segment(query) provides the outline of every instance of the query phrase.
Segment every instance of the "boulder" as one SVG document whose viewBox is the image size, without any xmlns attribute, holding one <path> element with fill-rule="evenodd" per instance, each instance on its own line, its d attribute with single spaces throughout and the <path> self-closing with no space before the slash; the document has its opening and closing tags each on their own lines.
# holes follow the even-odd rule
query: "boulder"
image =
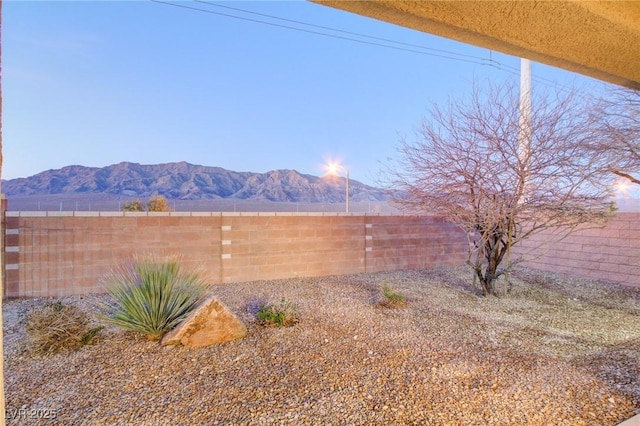
<svg viewBox="0 0 640 426">
<path fill-rule="evenodd" d="M 193 312 L 182 321 L 179 325 L 164 336 L 161 342 L 162 346 L 175 345 L 182 345 L 193 348 L 202 347 L 229 341 L 244 337 L 248 333 L 244 324 L 216 298 L 212 296 L 206 299 L 195 308 Z"/>
</svg>

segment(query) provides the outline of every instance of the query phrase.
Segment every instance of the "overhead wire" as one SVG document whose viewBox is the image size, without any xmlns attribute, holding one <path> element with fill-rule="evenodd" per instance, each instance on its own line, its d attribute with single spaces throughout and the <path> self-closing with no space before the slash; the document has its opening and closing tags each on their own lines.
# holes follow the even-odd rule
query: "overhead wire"
<svg viewBox="0 0 640 426">
<path fill-rule="evenodd" d="M 276 16 L 225 5 L 217 4 L 213 2 L 204 0 L 192 0 L 196 2 L 206 4 L 211 6 L 233 10 L 255 15 L 283 21 L 336 32 L 390 43 L 427 50 L 464 57 L 483 60 L 483 58 L 471 55 L 463 54 L 446 50 L 433 48 L 421 45 L 403 42 L 375 36 L 349 31 L 339 29 L 321 25 L 313 24 L 301 21 L 284 18 Z"/>
<path fill-rule="evenodd" d="M 149 0 L 153 2 L 190 10 L 237 19 L 287 29 L 338 39 L 344 40 L 402 51 L 437 57 L 464 62 L 473 63 L 482 65 L 483 58 L 478 57 L 474 60 L 462 58 L 453 57 L 442 54 L 430 53 L 413 49 L 406 48 L 387 45 L 380 43 L 363 40 L 311 30 L 289 26 L 261 20 L 233 15 L 181 4 L 160 0 Z"/>
<path fill-rule="evenodd" d="M 463 62 L 492 67 L 498 70 L 519 76 L 520 69 L 494 60 L 491 56 L 487 59 L 479 56 L 469 55 L 446 50 L 433 48 L 417 44 L 403 42 L 375 36 L 324 26 L 243 9 L 226 5 L 222 5 L 206 0 L 193 0 L 193 2 L 267 18 L 309 27 L 377 41 L 368 41 L 345 36 L 291 26 L 257 19 L 219 12 L 212 10 L 164 0 L 150 0 L 152 2 L 219 16 L 265 25 L 302 32 L 326 37 L 379 47 Z M 561 90 L 566 90 L 565 86 L 559 86 L 557 82 L 538 76 L 532 76 L 532 80 L 544 85 Z M 388 45 L 383 43 L 393 43 L 399 46 Z"/>
</svg>

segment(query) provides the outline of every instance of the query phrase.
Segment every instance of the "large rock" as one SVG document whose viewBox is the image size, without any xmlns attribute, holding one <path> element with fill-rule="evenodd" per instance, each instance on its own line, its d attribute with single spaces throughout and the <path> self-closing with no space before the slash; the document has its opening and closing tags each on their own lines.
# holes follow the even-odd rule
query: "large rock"
<svg viewBox="0 0 640 426">
<path fill-rule="evenodd" d="M 244 337 L 248 333 L 245 325 L 230 311 L 219 301 L 214 297 L 210 297 L 197 306 L 192 313 L 187 317 L 175 328 L 164 336 L 161 342 L 162 345 L 182 345 L 195 348 L 202 347 L 225 342 Z"/>
</svg>

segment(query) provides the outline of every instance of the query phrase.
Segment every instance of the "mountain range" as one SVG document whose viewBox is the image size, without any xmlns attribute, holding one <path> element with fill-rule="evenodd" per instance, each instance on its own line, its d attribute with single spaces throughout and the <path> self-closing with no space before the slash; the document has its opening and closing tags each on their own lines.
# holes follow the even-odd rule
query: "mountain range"
<svg viewBox="0 0 640 426">
<path fill-rule="evenodd" d="M 113 195 L 132 198 L 145 198 L 155 195 L 161 195 L 170 200 L 203 200 L 226 199 L 268 201 L 281 202 L 333 203 L 345 201 L 345 178 L 332 176 L 320 177 L 300 173 L 294 170 L 275 170 L 264 173 L 242 172 L 231 171 L 218 167 L 195 165 L 185 162 L 179 162 L 151 165 L 145 165 L 128 162 L 123 162 L 101 168 L 72 165 L 58 169 L 45 171 L 29 177 L 2 181 L 2 191 L 10 197 L 15 196 L 90 194 L 98 194 Z M 383 201 L 388 198 L 383 190 L 350 179 L 350 201 Z"/>
</svg>

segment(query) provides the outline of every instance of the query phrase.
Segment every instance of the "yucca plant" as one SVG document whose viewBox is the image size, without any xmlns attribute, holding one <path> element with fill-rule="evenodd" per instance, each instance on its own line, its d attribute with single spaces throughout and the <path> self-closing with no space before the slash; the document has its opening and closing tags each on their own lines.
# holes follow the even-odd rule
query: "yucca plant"
<svg viewBox="0 0 640 426">
<path fill-rule="evenodd" d="M 172 329 L 193 310 L 205 295 L 205 283 L 198 273 L 185 272 L 181 268 L 177 259 L 169 258 L 161 258 L 153 257 L 140 260 L 131 265 L 123 266 L 107 275 L 103 281 L 113 302 L 112 306 L 113 312 L 104 319 L 112 324 L 144 334 L 149 340 L 160 340 L 164 334 Z"/>
</svg>

